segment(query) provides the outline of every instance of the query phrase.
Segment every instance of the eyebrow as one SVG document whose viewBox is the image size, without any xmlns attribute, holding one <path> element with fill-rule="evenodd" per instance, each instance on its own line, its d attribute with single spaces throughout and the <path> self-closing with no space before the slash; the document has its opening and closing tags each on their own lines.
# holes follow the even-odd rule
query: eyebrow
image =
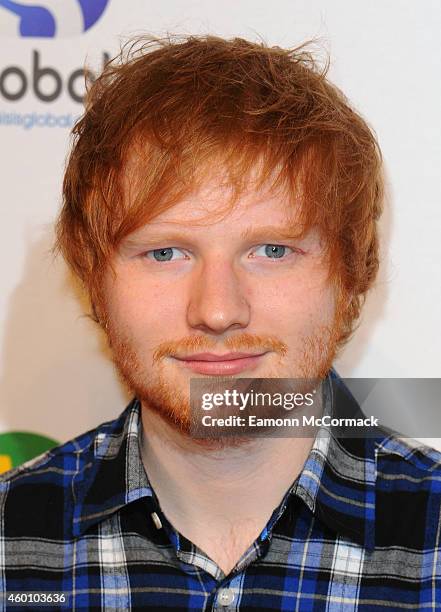
<svg viewBox="0 0 441 612">
<path fill-rule="evenodd" d="M 290 229 L 281 226 L 267 225 L 268 226 L 250 227 L 245 230 L 239 235 L 241 239 L 257 239 L 261 238 L 280 239 L 295 239 L 301 237 L 302 233 L 299 228 L 294 227 Z M 122 242 L 126 246 L 130 246 L 149 241 L 168 240 L 187 240 L 193 236 L 192 232 L 187 230 L 179 231 L 174 230 L 169 231 L 165 228 L 159 229 L 154 233 L 142 234 L 140 231 L 138 235 L 127 236 Z"/>
<path fill-rule="evenodd" d="M 295 227 L 288 229 L 285 227 L 268 225 L 256 228 L 250 227 L 240 234 L 241 239 L 253 238 L 257 238 L 266 236 L 271 237 L 286 239 L 291 239 L 300 237 L 302 233 L 299 228 L 296 229 Z"/>
</svg>

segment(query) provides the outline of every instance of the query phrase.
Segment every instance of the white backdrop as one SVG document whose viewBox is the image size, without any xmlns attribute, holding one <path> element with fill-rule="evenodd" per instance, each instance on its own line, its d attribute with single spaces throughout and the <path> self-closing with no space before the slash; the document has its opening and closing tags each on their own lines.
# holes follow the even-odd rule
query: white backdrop
<svg viewBox="0 0 441 612">
<path fill-rule="evenodd" d="M 105 51 L 112 56 L 130 35 L 143 33 L 210 33 L 228 37 L 237 35 L 256 40 L 260 35 L 270 44 L 291 46 L 318 35 L 331 56 L 330 78 L 344 91 L 377 133 L 385 160 L 388 182 L 388 206 L 382 222 L 383 265 L 377 286 L 368 299 L 360 328 L 335 366 L 344 376 L 375 377 L 441 377 L 440 343 L 441 255 L 440 107 L 441 60 L 439 42 L 441 3 L 437 0 L 383 0 L 379 2 L 354 2 L 350 0 L 225 0 L 221 2 L 186 0 L 110 0 L 99 20 L 87 32 L 75 15 L 78 2 L 28 1 L 19 4 L 46 6 L 51 12 L 57 28 L 53 38 L 19 36 L 19 18 L 0 6 L 0 62 L 1 238 L 0 243 L 2 267 L 0 299 L 0 431 L 21 430 L 38 432 L 63 441 L 121 412 L 127 400 L 102 349 L 102 340 L 69 288 L 63 263 L 51 259 L 52 225 L 59 207 L 62 173 L 69 142 L 69 126 L 83 109 L 68 92 L 67 83 L 71 74 L 86 62 L 98 71 Z M 38 69 L 55 68 L 63 86 L 52 102 L 39 99 L 53 92 L 57 76 L 43 75 L 33 88 L 33 63 L 38 55 Z M 74 95 L 81 92 L 80 79 L 73 81 Z M 430 441 L 441 448 L 441 440 Z"/>
</svg>

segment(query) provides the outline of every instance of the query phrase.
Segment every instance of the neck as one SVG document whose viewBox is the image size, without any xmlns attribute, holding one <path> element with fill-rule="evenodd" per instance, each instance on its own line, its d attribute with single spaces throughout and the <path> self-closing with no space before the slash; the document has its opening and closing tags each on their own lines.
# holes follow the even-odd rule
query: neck
<svg viewBox="0 0 441 612">
<path fill-rule="evenodd" d="M 149 480 L 157 496 L 164 513 L 173 525 L 189 531 L 192 526 L 217 523 L 219 527 L 231 524 L 232 516 L 235 524 L 252 519 L 265 524 L 301 470 L 313 443 L 313 438 L 252 438 L 237 446 L 218 449 L 202 448 L 198 442 L 189 438 L 173 428 L 147 406 L 143 406 L 142 413 L 143 434 L 142 455 Z"/>
</svg>

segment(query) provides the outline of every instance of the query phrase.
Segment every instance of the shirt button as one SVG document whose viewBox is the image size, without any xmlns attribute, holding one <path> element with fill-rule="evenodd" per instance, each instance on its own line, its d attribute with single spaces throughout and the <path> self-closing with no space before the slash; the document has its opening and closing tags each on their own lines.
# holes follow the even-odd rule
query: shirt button
<svg viewBox="0 0 441 612">
<path fill-rule="evenodd" d="M 162 524 L 158 515 L 156 512 L 152 512 L 154 513 L 151 513 L 151 517 L 155 525 L 158 530 L 162 528 Z"/>
<path fill-rule="evenodd" d="M 231 589 L 225 588 L 226 589 L 221 589 L 218 594 L 218 601 L 219 605 L 223 606 L 227 606 L 234 602 L 234 593 Z"/>
</svg>

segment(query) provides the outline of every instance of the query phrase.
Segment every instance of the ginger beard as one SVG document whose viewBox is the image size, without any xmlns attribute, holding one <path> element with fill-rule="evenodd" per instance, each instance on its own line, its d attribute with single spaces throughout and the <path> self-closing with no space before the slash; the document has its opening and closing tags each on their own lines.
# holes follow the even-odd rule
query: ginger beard
<svg viewBox="0 0 441 612">
<path fill-rule="evenodd" d="M 238 447 L 249 440 L 251 436 L 232 437 L 210 433 L 210 439 L 192 439 L 191 432 L 195 416 L 190 404 L 190 375 L 185 393 L 179 390 L 164 370 L 164 359 L 175 354 L 186 354 L 196 351 L 218 349 L 218 345 L 207 336 L 192 336 L 174 341 L 163 342 L 154 351 L 151 365 L 141 358 L 134 341 L 106 317 L 105 327 L 109 344 L 113 354 L 114 363 L 124 383 L 141 403 L 143 409 L 153 411 L 176 431 L 193 440 L 195 444 L 205 449 L 217 450 L 228 447 Z M 318 324 L 313 332 L 299 340 L 300 349 L 295 362 L 290 361 L 286 344 L 273 336 L 244 333 L 226 339 L 223 343 L 222 350 L 239 351 L 253 349 L 257 351 L 271 350 L 279 356 L 279 365 L 271 369 L 267 368 L 259 375 L 268 379 L 286 377 L 307 380 L 307 387 L 301 388 L 304 393 L 314 388 L 329 372 L 338 349 L 341 332 L 341 319 L 337 311 L 330 325 Z M 279 374 L 282 363 L 285 370 L 289 366 L 289 374 Z M 156 369 L 152 377 L 152 366 Z M 241 376 L 223 378 L 236 379 Z M 252 377 L 244 373 L 245 378 Z M 204 375 L 193 375 L 199 377 Z"/>
</svg>

